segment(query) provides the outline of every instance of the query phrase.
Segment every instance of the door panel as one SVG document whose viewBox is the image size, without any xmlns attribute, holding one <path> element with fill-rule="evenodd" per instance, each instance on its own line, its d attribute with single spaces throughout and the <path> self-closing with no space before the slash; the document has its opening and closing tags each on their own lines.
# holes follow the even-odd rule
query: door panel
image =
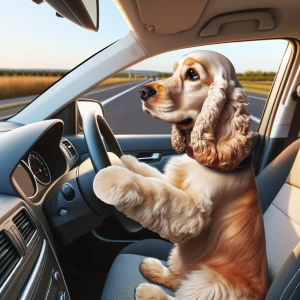
<svg viewBox="0 0 300 300">
<path fill-rule="evenodd" d="M 171 142 L 171 135 L 115 135 L 118 141 L 124 154 L 129 154 L 137 157 L 141 161 L 149 164 L 155 167 L 162 172 L 167 161 L 174 155 L 178 155 L 172 147 Z M 84 138 L 82 134 L 74 136 L 75 135 L 65 136 L 74 146 L 79 154 L 80 158 L 80 162 L 86 160 L 89 156 L 87 147 Z"/>
<path fill-rule="evenodd" d="M 178 153 L 172 148 L 171 139 L 171 135 L 116 135 L 116 137 L 124 154 L 129 154 L 139 158 L 140 161 L 147 163 L 161 171 L 163 171 L 165 165 L 169 159 L 173 156 L 178 155 L 183 155 Z M 89 157 L 88 150 L 84 138 L 82 134 L 74 136 L 75 135 L 65 136 L 74 145 L 76 149 L 79 154 L 81 162 L 85 160 Z M 256 133 L 252 136 L 252 147 L 254 151 L 254 168 L 256 171 L 259 161 L 259 156 L 261 145 L 262 140 L 263 142 L 262 136 Z"/>
<path fill-rule="evenodd" d="M 116 137 L 124 153 L 132 155 L 138 158 L 141 162 L 145 162 L 163 172 L 164 167 L 167 162 L 172 156 L 177 155 L 176 151 L 172 148 L 171 141 L 171 135 L 120 135 Z"/>
</svg>

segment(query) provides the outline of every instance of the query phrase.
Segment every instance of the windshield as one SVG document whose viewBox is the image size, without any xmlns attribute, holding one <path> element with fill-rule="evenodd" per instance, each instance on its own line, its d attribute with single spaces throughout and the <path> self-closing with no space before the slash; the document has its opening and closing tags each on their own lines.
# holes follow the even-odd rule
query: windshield
<svg viewBox="0 0 300 300">
<path fill-rule="evenodd" d="M 46 3 L 38 5 L 30 0 L 9 0 L 0 2 L 0 14 L 1 24 L 6 24 L 0 30 L 0 119 L 5 119 L 15 114 L 68 72 L 93 54 L 127 34 L 129 30 L 125 21 L 112 1 L 100 1 L 100 23 L 98 32 L 88 31 L 63 18 L 57 17 L 54 10 Z"/>
</svg>

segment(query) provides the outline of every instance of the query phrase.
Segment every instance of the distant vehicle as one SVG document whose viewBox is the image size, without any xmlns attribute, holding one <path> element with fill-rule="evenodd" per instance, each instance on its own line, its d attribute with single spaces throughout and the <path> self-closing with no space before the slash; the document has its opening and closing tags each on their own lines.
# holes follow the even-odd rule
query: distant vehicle
<svg viewBox="0 0 300 300">
<path fill-rule="evenodd" d="M 156 77 L 156 76 L 152 78 L 154 80 L 152 81 L 157 81 L 161 79 L 160 77 Z"/>
</svg>

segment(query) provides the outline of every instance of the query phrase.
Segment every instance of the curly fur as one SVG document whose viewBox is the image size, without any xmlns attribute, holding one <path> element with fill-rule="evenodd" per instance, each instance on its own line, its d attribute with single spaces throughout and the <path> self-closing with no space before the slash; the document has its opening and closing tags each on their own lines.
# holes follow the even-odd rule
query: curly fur
<svg viewBox="0 0 300 300">
<path fill-rule="evenodd" d="M 249 129 L 251 122 L 251 118 L 246 111 L 248 103 L 248 99 L 243 90 L 235 87 L 235 82 L 231 81 L 228 82 L 223 78 L 216 81 L 210 88 L 207 99 L 205 101 L 191 133 L 191 144 L 194 151 L 195 159 L 201 164 L 206 166 L 224 171 L 229 171 L 236 168 L 243 159 L 249 154 L 251 147 L 251 133 Z"/>
<path fill-rule="evenodd" d="M 251 118 L 247 112 L 248 99 L 244 91 L 241 87 L 236 77 L 234 69 L 230 61 L 222 56 L 209 53 L 209 57 L 212 58 L 206 65 L 210 72 L 210 76 L 213 80 L 209 87 L 207 95 L 205 99 L 199 97 L 198 102 L 202 104 L 192 130 L 190 143 L 194 151 L 195 159 L 201 164 L 206 166 L 224 171 L 230 171 L 237 167 L 242 160 L 249 154 L 251 146 L 251 133 L 249 129 L 251 121 Z M 172 147 L 179 153 L 183 152 L 186 146 L 185 132 L 175 124 L 172 129 Z"/>
<path fill-rule="evenodd" d="M 125 155 L 121 159 L 125 167 L 112 166 L 100 171 L 96 176 L 94 182 L 94 193 L 104 202 L 114 205 L 119 210 L 166 239 L 176 243 L 168 259 L 168 267 L 163 266 L 159 260 L 148 258 L 141 264 L 141 270 L 145 277 L 151 282 L 171 288 L 175 291 L 175 298 L 169 296 L 158 286 L 144 283 L 136 288 L 136 300 L 219 300 L 264 299 L 268 288 L 266 250 L 263 220 L 254 173 L 252 167 L 225 172 L 233 169 L 243 160 L 250 150 L 251 138 L 249 127 L 251 119 L 247 113 L 248 100 L 235 77 L 234 67 L 223 55 L 209 51 L 198 51 L 182 58 L 176 63 L 176 69 L 172 77 L 151 83 L 151 87 L 158 92 L 142 105 L 144 110 L 152 116 L 173 124 L 172 133 L 172 145 L 177 152 L 182 153 L 188 143 L 193 147 L 196 160 L 184 155 L 170 159 L 163 174 L 146 164 L 138 162 L 137 158 Z M 198 75 L 197 80 L 189 80 L 186 76 L 188 68 L 193 68 Z"/>
<path fill-rule="evenodd" d="M 181 153 L 185 151 L 186 147 L 186 141 L 185 132 L 179 129 L 178 129 L 176 125 L 172 125 L 172 133 L 171 138 L 172 146 L 177 153 Z"/>
</svg>

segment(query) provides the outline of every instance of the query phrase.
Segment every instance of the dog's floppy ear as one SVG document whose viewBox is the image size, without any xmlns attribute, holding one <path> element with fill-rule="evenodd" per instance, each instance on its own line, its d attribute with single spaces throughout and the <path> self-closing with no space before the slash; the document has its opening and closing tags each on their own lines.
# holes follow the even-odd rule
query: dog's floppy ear
<svg viewBox="0 0 300 300">
<path fill-rule="evenodd" d="M 240 163 L 249 153 L 251 149 L 251 132 L 249 132 L 249 127 L 251 122 L 251 118 L 246 110 L 248 103 L 248 99 L 244 91 L 237 80 L 231 80 L 230 71 L 234 68 L 227 66 L 220 71 L 214 78 L 214 83 L 209 87 L 208 96 L 204 102 L 202 109 L 196 120 L 191 135 L 191 145 L 193 149 L 195 159 L 201 164 L 216 169 L 224 171 L 230 171 L 237 167 Z"/>
<path fill-rule="evenodd" d="M 181 130 L 174 124 L 172 126 L 172 134 L 171 138 L 172 146 L 177 153 L 182 153 L 186 148 L 186 140 L 185 133 Z"/>
</svg>

